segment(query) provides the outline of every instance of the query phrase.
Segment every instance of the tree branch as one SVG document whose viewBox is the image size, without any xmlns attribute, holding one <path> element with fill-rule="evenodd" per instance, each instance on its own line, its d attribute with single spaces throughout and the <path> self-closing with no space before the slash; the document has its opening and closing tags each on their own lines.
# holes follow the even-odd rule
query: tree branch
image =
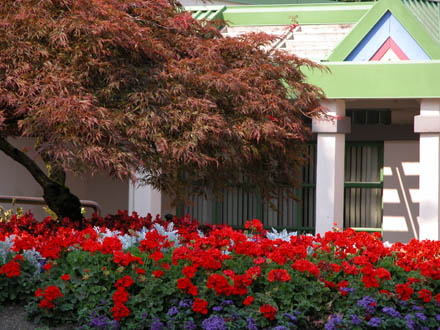
<svg viewBox="0 0 440 330">
<path fill-rule="evenodd" d="M 23 152 L 16 148 L 7 141 L 5 137 L 0 137 L 0 149 L 7 155 L 19 163 L 27 169 L 38 183 L 43 187 L 49 185 L 52 181 L 48 177 L 33 160 L 29 157 Z"/>
</svg>

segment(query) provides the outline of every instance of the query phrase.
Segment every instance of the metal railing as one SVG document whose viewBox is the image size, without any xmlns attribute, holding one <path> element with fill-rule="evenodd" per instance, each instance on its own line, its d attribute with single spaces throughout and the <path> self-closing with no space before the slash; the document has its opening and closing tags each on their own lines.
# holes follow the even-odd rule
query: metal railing
<svg viewBox="0 0 440 330">
<path fill-rule="evenodd" d="M 0 203 L 15 203 L 19 204 L 40 205 L 47 205 L 43 198 L 41 197 L 16 196 L 4 195 L 0 195 Z M 96 214 L 100 215 L 101 213 L 101 209 L 100 205 L 96 202 L 89 200 L 80 200 L 81 205 L 84 207 L 88 207 L 93 209 Z"/>
</svg>

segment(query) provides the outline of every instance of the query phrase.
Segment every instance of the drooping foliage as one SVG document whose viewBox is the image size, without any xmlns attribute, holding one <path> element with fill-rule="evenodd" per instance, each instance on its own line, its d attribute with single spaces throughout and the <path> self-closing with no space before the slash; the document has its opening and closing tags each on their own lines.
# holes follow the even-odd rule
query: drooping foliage
<svg viewBox="0 0 440 330">
<path fill-rule="evenodd" d="M 101 171 L 122 179 L 132 177 L 135 172 L 143 174 L 143 180 L 176 198 L 181 198 L 185 193 L 209 191 L 218 192 L 243 178 L 267 197 L 275 196 L 280 182 L 295 185 L 300 177 L 300 169 L 306 160 L 304 116 L 318 116 L 322 112 L 318 102 L 323 95 L 319 89 L 307 83 L 300 67 L 317 65 L 270 47 L 275 38 L 262 34 L 251 34 L 236 38 L 223 38 L 216 22 L 196 21 L 174 0 L 3 0 L 0 4 L 0 149 L 24 165 L 42 186 L 64 187 L 64 172 L 91 173 Z M 35 149 L 50 166 L 49 176 L 40 171 L 26 154 L 12 147 L 7 137 L 37 137 Z M 45 189 L 46 200 L 53 198 Z M 66 212 L 57 210 L 58 215 L 65 216 Z"/>
</svg>

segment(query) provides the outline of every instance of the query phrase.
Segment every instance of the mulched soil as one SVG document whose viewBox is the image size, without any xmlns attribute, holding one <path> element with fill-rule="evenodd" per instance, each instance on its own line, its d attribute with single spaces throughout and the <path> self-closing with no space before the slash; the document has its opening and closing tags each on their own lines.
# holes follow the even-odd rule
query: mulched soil
<svg viewBox="0 0 440 330">
<path fill-rule="evenodd" d="M 67 326 L 49 327 L 35 324 L 33 322 L 26 320 L 26 313 L 23 307 L 15 305 L 11 305 L 4 308 L 0 310 L 0 330 L 33 330 L 37 329 L 44 330 L 73 330 L 76 328 L 72 325 Z"/>
</svg>

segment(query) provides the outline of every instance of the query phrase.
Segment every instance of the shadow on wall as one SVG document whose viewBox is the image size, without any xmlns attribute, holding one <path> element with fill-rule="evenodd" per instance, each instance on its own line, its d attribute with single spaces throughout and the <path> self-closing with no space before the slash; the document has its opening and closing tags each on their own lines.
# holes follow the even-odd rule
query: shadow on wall
<svg viewBox="0 0 440 330">
<path fill-rule="evenodd" d="M 385 141 L 384 146 L 384 178 L 383 201 L 383 236 L 384 241 L 397 242 L 408 242 L 413 238 L 418 238 L 419 228 L 418 215 L 419 217 L 419 152 L 418 141 Z"/>
<path fill-rule="evenodd" d="M 118 209 L 128 209 L 128 182 L 117 181 L 102 175 L 88 176 L 81 178 L 67 174 L 67 185 L 80 199 L 96 201 L 101 207 L 103 215 L 116 213 Z M 0 151 L 0 195 L 26 196 L 33 197 L 42 197 L 43 193 L 42 189 L 36 182 L 29 172 L 22 166 Z M 44 169 L 44 164 L 32 150 L 36 139 L 21 139 L 11 139 L 10 142 L 18 149 L 29 148 L 28 155 L 37 161 L 40 168 Z M 15 206 L 21 206 L 25 211 L 30 210 L 34 214 L 37 219 L 42 219 L 48 215 L 40 206 L 34 206 L 23 204 Z M 13 206 L 7 203 L 0 203 L 0 205 L 7 209 L 11 209 Z M 88 208 L 86 216 L 90 216 L 92 212 Z"/>
</svg>

